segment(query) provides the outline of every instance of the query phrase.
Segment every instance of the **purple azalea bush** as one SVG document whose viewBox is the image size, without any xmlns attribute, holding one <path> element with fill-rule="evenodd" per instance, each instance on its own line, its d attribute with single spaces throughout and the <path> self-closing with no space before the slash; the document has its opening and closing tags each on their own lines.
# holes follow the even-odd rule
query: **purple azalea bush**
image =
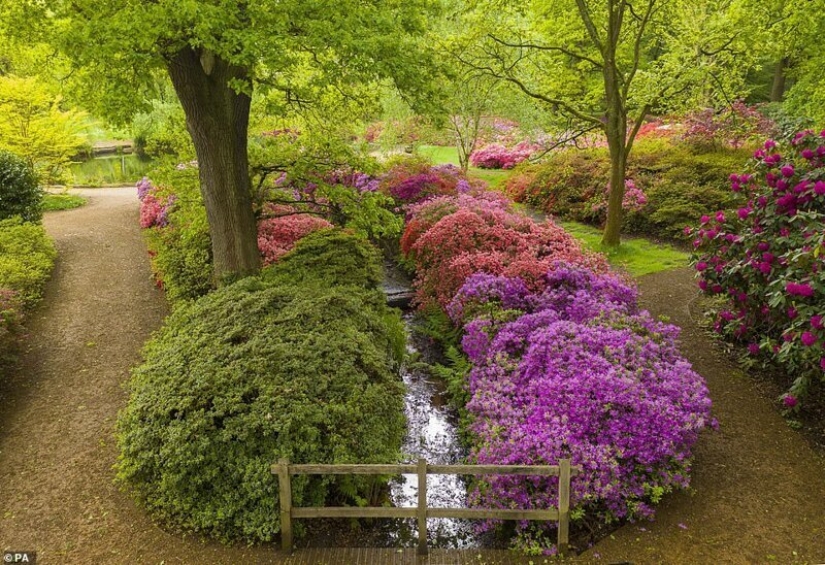
<svg viewBox="0 0 825 565">
<path fill-rule="evenodd" d="M 721 211 L 702 217 L 700 226 L 685 231 L 692 236 L 695 250 L 693 262 L 698 272 L 700 288 L 707 294 L 725 297 L 727 305 L 717 313 L 714 328 L 722 335 L 745 346 L 752 358 L 778 362 L 794 379 L 783 399 L 786 408 L 794 408 L 813 382 L 825 381 L 825 306 L 825 136 L 825 131 L 817 135 L 809 130 L 797 135 L 788 146 L 769 139 L 755 154 L 755 174 L 731 175 L 731 190 L 748 194 L 749 202 L 733 213 Z"/>
<path fill-rule="evenodd" d="M 470 277 L 447 309 L 455 322 L 465 325 L 462 347 L 473 365 L 467 380 L 471 398 L 466 407 L 471 416 L 472 460 L 480 464 L 556 464 L 560 458 L 569 458 L 584 471 L 572 481 L 571 504 L 573 515 L 606 521 L 651 517 L 654 505 L 664 493 L 688 486 L 692 448 L 701 430 L 712 423 L 708 393 L 704 381 L 680 354 L 676 345 L 679 328 L 656 321 L 637 308 L 637 291 L 614 275 L 599 275 L 571 265 L 559 264 L 549 275 L 545 291 L 531 295 L 521 280 L 480 274 Z M 483 507 L 516 508 L 555 508 L 558 499 L 557 478 L 502 476 L 481 482 L 473 494 L 473 502 Z"/>
</svg>

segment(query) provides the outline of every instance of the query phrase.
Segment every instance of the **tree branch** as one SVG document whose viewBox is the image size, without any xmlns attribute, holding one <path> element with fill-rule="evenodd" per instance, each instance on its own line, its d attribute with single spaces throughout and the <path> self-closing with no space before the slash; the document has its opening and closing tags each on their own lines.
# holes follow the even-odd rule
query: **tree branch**
<svg viewBox="0 0 825 565">
<path fill-rule="evenodd" d="M 509 47 L 533 49 L 547 51 L 556 51 L 567 55 L 573 58 L 586 61 L 598 69 L 603 69 L 603 64 L 588 56 L 577 53 L 562 47 L 541 45 L 529 43 L 511 43 L 498 38 L 492 34 L 487 35 L 496 42 L 504 46 Z"/>
<path fill-rule="evenodd" d="M 604 54 L 604 47 L 599 37 L 598 32 L 593 22 L 586 4 L 584 0 L 576 0 L 576 2 L 580 15 L 592 42 L 599 52 Z"/>
</svg>

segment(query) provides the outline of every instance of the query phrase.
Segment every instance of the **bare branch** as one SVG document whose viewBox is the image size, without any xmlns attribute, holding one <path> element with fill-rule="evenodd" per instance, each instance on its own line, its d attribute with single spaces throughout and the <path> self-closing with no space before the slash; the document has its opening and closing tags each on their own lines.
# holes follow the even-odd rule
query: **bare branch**
<svg viewBox="0 0 825 565">
<path fill-rule="evenodd" d="M 562 47 L 554 46 L 541 45 L 529 43 L 511 43 L 498 38 L 492 34 L 487 35 L 496 42 L 507 47 L 513 47 L 523 49 L 533 49 L 547 51 L 554 51 L 562 53 L 573 58 L 586 61 L 598 69 L 603 69 L 603 64 L 590 57 L 570 50 Z"/>
</svg>

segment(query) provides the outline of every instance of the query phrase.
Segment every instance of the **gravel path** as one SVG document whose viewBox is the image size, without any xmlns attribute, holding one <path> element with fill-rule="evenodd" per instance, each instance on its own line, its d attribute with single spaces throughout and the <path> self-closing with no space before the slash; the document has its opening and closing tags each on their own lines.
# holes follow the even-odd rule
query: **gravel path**
<svg viewBox="0 0 825 565">
<path fill-rule="evenodd" d="M 138 202 L 132 187 L 75 191 L 89 197 L 89 204 L 74 210 L 47 214 L 43 222 L 60 251 L 57 265 L 42 302 L 27 322 L 30 335 L 20 369 L 8 382 L 0 383 L 0 550 L 37 550 L 39 564 L 167 563 L 271 563 L 272 549 L 233 549 L 189 537 L 173 536 L 156 527 L 113 482 L 117 451 L 112 433 L 118 410 L 124 406 L 128 396 L 122 386 L 128 378 L 129 368 L 138 361 L 141 346 L 167 313 L 166 301 L 153 284 L 144 243 L 138 229 Z"/>
</svg>

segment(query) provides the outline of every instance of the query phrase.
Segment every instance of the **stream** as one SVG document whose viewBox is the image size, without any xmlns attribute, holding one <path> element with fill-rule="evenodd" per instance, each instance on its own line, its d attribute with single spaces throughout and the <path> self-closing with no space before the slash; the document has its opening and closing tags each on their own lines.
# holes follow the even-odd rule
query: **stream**
<svg viewBox="0 0 825 565">
<path fill-rule="evenodd" d="M 457 414 L 448 404 L 445 391 L 441 383 L 431 377 L 426 370 L 417 369 L 414 364 L 408 363 L 401 369 L 401 375 L 406 388 L 405 403 L 405 414 L 407 418 L 407 432 L 402 449 L 405 463 L 415 464 L 419 458 L 424 458 L 429 464 L 453 464 L 462 463 L 466 453 L 459 440 Z M 471 521 L 439 518 L 428 520 L 428 537 L 430 546 L 453 548 L 465 548 L 477 546 L 478 540 Z M 429 475 L 427 487 L 428 507 L 466 507 L 466 484 L 459 475 Z M 392 482 L 390 496 L 393 503 L 400 507 L 417 507 L 418 479 L 416 474 L 410 474 Z M 407 351 L 413 359 L 421 353 L 427 362 L 429 341 L 415 333 L 413 314 L 407 312 L 404 317 L 408 337 Z M 404 544 L 417 538 L 414 520 L 407 520 L 396 535 L 397 542 Z"/>
</svg>

